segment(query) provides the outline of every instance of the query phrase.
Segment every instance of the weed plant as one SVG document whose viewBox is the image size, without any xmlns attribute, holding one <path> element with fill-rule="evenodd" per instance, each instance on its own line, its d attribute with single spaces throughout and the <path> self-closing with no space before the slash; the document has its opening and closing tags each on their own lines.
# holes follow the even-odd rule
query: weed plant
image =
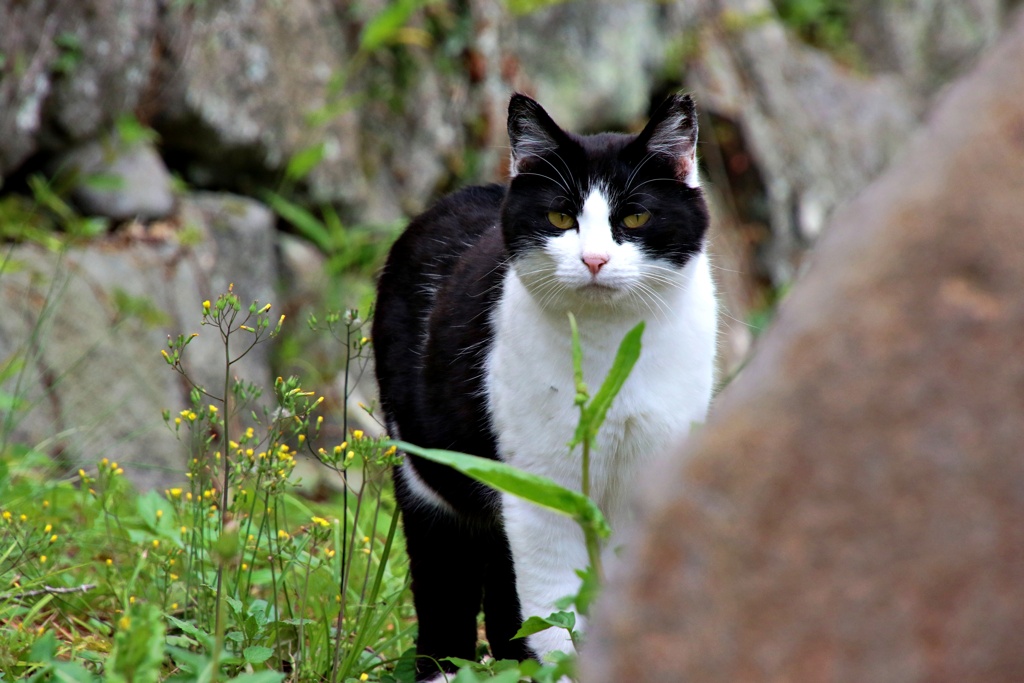
<svg viewBox="0 0 1024 683">
<path fill-rule="evenodd" d="M 313 448 L 323 425 L 323 398 L 303 389 L 295 378 L 274 381 L 272 408 L 259 400 L 261 388 L 233 379 L 232 366 L 256 346 L 278 335 L 284 320 L 271 321 L 269 305 L 243 305 L 231 288 L 214 301 L 202 303 L 201 334 L 217 334 L 224 348 L 223 385 L 216 388 L 195 385 L 182 362 L 198 333 L 177 336 L 161 352 L 165 362 L 191 385 L 189 405 L 164 416 L 190 453 L 185 481 L 160 492 L 135 493 L 118 462 L 104 457 L 93 470 L 54 480 L 49 457 L 30 448 L 8 448 L 0 457 L 0 674 L 1 680 L 146 681 L 411 681 L 398 663 L 414 638 L 396 513 L 386 474 L 398 456 L 394 446 L 354 429 L 336 446 Z M 338 473 L 343 490 L 340 501 L 317 507 L 295 495 L 294 467 L 303 453 L 316 457 Z M 365 356 L 369 341 L 360 335 L 357 314 L 328 316 L 328 326 L 346 339 L 346 358 L 355 365 Z"/>
</svg>

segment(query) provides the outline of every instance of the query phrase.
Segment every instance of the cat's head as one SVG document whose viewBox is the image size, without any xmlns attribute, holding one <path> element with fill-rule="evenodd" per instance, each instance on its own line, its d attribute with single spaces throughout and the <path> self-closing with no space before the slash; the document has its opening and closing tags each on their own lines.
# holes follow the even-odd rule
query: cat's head
<svg viewBox="0 0 1024 683">
<path fill-rule="evenodd" d="M 685 266 L 703 249 L 709 214 L 699 184 L 696 156 L 697 118 L 693 100 L 687 95 L 671 96 L 657 111 L 641 133 L 634 135 L 608 133 L 584 137 L 563 131 L 536 101 L 517 93 L 509 104 L 508 130 L 512 151 L 512 178 L 502 213 L 503 235 L 516 272 L 533 296 L 545 306 L 570 309 L 581 304 L 655 307 L 664 289 L 677 286 Z"/>
</svg>

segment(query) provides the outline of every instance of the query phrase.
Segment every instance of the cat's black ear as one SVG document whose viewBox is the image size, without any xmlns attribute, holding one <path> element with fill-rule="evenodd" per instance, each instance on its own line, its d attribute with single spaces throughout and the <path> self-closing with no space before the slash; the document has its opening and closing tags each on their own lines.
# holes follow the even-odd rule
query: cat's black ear
<svg viewBox="0 0 1024 683">
<path fill-rule="evenodd" d="M 646 150 L 669 159 L 675 164 L 677 177 L 692 187 L 697 187 L 699 183 L 696 155 L 696 148 L 698 136 L 698 123 L 695 105 L 690 95 L 681 95 L 677 94 L 670 97 L 660 106 L 638 138 L 636 144 L 643 146 Z"/>
<path fill-rule="evenodd" d="M 534 100 L 517 92 L 510 100 L 508 114 L 508 134 L 511 145 L 511 173 L 514 177 L 527 159 L 539 156 L 556 148 L 565 141 L 566 135 L 541 106 Z"/>
</svg>

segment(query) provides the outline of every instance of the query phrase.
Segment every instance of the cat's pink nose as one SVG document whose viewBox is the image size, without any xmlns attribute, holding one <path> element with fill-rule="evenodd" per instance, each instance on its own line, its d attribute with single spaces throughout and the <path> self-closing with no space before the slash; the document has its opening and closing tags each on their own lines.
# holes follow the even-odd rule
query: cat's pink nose
<svg viewBox="0 0 1024 683">
<path fill-rule="evenodd" d="M 595 277 L 602 267 L 607 263 L 609 259 L 607 255 L 599 254 L 584 254 L 581 259 Z"/>
</svg>

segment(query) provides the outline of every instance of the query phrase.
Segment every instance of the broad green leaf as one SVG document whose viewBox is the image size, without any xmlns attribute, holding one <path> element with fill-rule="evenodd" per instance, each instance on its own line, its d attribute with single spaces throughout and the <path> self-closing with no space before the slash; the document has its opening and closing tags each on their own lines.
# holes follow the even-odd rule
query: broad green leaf
<svg viewBox="0 0 1024 683">
<path fill-rule="evenodd" d="M 250 646 L 243 649 L 243 656 L 245 661 L 251 664 L 261 664 L 271 657 L 274 651 L 271 648 L 263 646 Z"/>
<path fill-rule="evenodd" d="M 519 470 L 503 462 L 472 455 L 437 449 L 426 449 L 400 441 L 392 441 L 400 450 L 436 462 L 447 465 L 468 476 L 501 491 L 512 494 L 539 505 L 572 517 L 582 524 L 594 527 L 599 536 L 608 537 L 610 530 L 604 517 L 594 502 L 580 493 L 566 488 L 547 478 Z"/>
<path fill-rule="evenodd" d="M 513 639 L 523 638 L 551 628 L 561 628 L 571 632 L 575 628 L 576 620 L 574 612 L 561 611 L 553 613 L 547 617 L 532 616 L 525 620 L 522 626 L 519 630 L 513 637 Z"/>
</svg>

